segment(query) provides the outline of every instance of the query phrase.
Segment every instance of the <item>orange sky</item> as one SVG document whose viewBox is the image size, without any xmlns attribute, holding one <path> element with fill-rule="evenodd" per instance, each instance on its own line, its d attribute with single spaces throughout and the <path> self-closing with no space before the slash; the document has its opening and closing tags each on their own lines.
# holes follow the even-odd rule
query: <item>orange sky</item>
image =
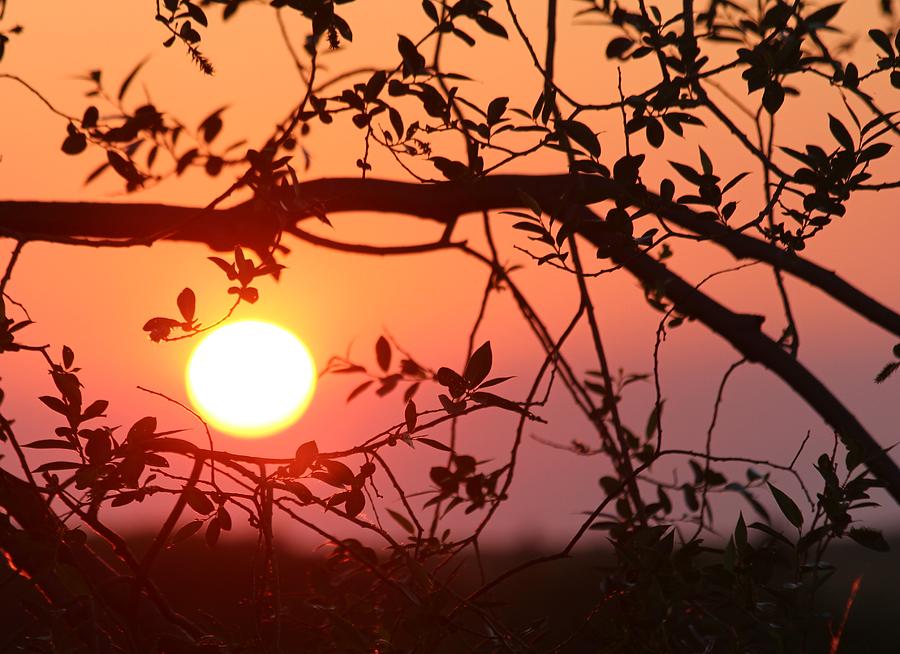
<svg viewBox="0 0 900 654">
<path fill-rule="evenodd" d="M 101 67 L 112 89 L 143 56 L 152 57 L 131 91 L 132 103 L 143 103 L 145 95 L 190 125 L 227 103 L 225 142 L 247 136 L 257 143 L 286 112 L 301 89 L 269 8 L 245 7 L 229 25 L 214 19 L 202 45 L 218 72 L 204 78 L 177 46 L 165 51 L 150 3 L 44 1 L 11 1 L 5 25 L 21 23 L 27 30 L 10 43 L 0 71 L 24 77 L 65 111 L 78 115 L 86 105 L 80 74 Z M 189 417 L 134 389 L 138 383 L 184 400 L 183 367 L 193 343 L 153 344 L 139 328 L 148 317 L 174 312 L 176 294 L 186 285 L 198 291 L 200 319 L 214 319 L 229 303 L 220 274 L 200 246 L 164 243 L 125 251 L 81 249 L 41 244 L 27 245 L 8 292 L 26 305 L 38 324 L 28 330 L 28 341 L 74 348 L 90 398 L 108 397 L 112 424 L 124 424 L 151 413 L 172 427 L 193 426 Z M 268 319 L 290 327 L 308 343 L 319 365 L 348 349 L 371 362 L 373 342 L 385 328 L 428 366 L 462 365 L 468 330 L 477 312 L 485 271 L 459 254 L 445 253 L 393 259 L 367 258 L 323 251 L 294 241 L 282 282 L 263 281 L 259 304 L 239 308 L 238 317 Z M 82 179 L 103 160 L 97 151 L 70 158 L 59 151 L 66 125 L 18 85 L 0 79 L 0 199 L 147 201 L 203 205 L 232 179 L 210 180 L 198 172 L 124 199 L 112 174 L 85 188 Z M 870 379 L 888 359 L 894 340 L 791 279 L 802 339 L 801 358 L 844 400 L 883 445 L 895 442 L 900 418 L 896 380 L 878 387 Z M 487 534 L 501 540 L 514 529 L 555 538 L 572 531 L 601 492 L 596 482 L 605 465 L 528 442 L 510 504 L 497 514 L 497 528 Z M 808 428 L 815 433 L 806 466 L 831 442 L 826 428 L 789 390 L 760 369 L 745 368 L 735 376 L 718 433 L 720 453 L 789 458 Z M 893 307 L 900 303 L 896 258 L 898 192 L 856 198 L 847 216 L 815 239 L 805 253 Z M 701 326 L 689 325 L 674 332 L 662 352 L 668 438 L 687 447 L 701 444 L 720 374 L 738 356 Z M 295 426 L 270 440 L 251 442 L 217 434 L 218 446 L 234 451 L 290 454 L 297 443 L 314 438 L 324 450 L 353 444 L 401 418 L 400 397 L 343 402 L 354 380 L 325 378 L 307 415 Z M 598 309 L 613 367 L 649 372 L 657 315 L 647 309 L 637 282 L 621 273 L 594 281 Z M 452 44 L 448 67 L 476 78 L 463 92 L 479 103 L 506 94 L 513 105 L 531 109 L 539 83 L 521 43 L 484 37 L 478 51 Z M 332 73 L 365 65 L 394 65 L 396 32 L 415 35 L 428 28 L 418 2 L 376 3 L 358 2 L 341 8 L 356 32 L 352 45 L 322 58 Z M 602 54 L 609 37 L 601 30 L 571 24 L 575 3 L 563 2 L 559 57 L 560 83 L 579 99 L 616 100 L 615 71 Z M 517 398 L 540 363 L 540 350 L 507 296 L 492 302 L 479 340 L 492 340 L 497 374 L 519 376 L 505 391 Z M 35 398 L 49 391 L 43 360 L 25 353 L 0 357 L 0 373 L 7 396 L 4 411 L 15 418 L 24 441 L 42 437 L 54 420 Z M 730 136 L 716 129 L 689 132 L 686 142 L 669 137 L 662 151 L 651 155 L 646 179 L 670 175 L 666 159 L 693 161 L 698 138 L 728 174 L 756 168 Z M 779 117 L 785 146 L 829 139 L 826 111 L 842 112 L 837 96 L 820 84 L 804 89 L 805 102 L 789 102 Z M 778 336 L 782 323 L 770 274 L 751 269 L 709 284 L 708 290 L 733 309 L 768 313 L 768 333 Z M 309 176 L 353 175 L 362 144 L 359 131 L 341 121 L 330 130 L 317 125 L 305 144 L 314 156 Z M 564 274 L 526 264 L 519 281 L 557 335 L 576 307 L 575 284 Z M 434 236 L 432 227 L 404 217 L 332 216 L 338 238 L 352 241 L 413 242 Z M 485 457 L 504 455 L 515 423 L 509 418 L 474 419 L 463 435 L 464 449 Z M 541 437 L 562 442 L 590 435 L 562 394 L 544 412 L 551 425 L 533 429 Z M 674 269 L 693 281 L 732 262 L 728 256 L 678 243 Z M 393 453 L 417 488 L 425 488 L 431 453 L 401 449 Z M 597 122 L 607 164 L 623 151 L 617 113 Z M 625 413 L 633 425 L 642 427 L 653 400 L 649 385 L 626 398 Z M 875 1 L 854 0 L 843 12 L 856 29 L 879 22 Z M 541 49 L 542 3 L 520 2 L 525 25 Z M 641 90 L 655 75 L 651 66 L 625 68 L 625 92 Z M 508 172 L 563 171 L 562 160 L 543 154 Z M 584 369 L 594 368 L 585 332 L 577 335 L 567 354 Z M 379 152 L 372 158 L 376 176 L 399 177 L 398 168 Z M 501 228 L 510 262 L 528 263 L 511 245 L 522 237 Z M 861 42 L 855 61 L 874 62 L 873 48 Z M 566 484 L 544 487 L 549 472 L 564 471 Z M 744 198 L 758 202 L 758 185 L 743 183 Z M 897 171 L 899 147 L 880 167 Z M 887 107 L 898 91 L 876 86 Z M 436 404 L 436 392 L 422 394 L 419 408 Z M 739 96 L 744 88 L 735 74 L 728 81 Z M 0 242 L 0 262 L 5 263 L 10 244 Z M 476 240 L 477 221 L 462 227 Z M 495 15 L 512 30 L 502 5 Z"/>
</svg>

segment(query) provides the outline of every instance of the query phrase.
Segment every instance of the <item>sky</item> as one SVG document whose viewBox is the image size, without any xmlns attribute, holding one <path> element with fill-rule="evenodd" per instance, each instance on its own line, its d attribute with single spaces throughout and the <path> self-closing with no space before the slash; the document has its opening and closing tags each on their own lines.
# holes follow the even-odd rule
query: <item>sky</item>
<svg viewBox="0 0 900 654">
<path fill-rule="evenodd" d="M 137 106 L 148 98 L 193 126 L 219 106 L 226 106 L 223 139 L 261 141 L 302 90 L 271 11 L 263 6 L 245 6 L 229 24 L 214 18 L 201 46 L 218 71 L 214 77 L 202 76 L 179 47 L 166 49 L 150 3 L 42 1 L 12 2 L 3 26 L 21 23 L 26 29 L 9 44 L 0 72 L 21 76 L 65 112 L 79 116 L 86 105 L 84 74 L 100 67 L 113 90 L 140 60 L 149 57 L 127 100 Z M 143 415 L 157 415 L 165 427 L 194 429 L 186 437 L 204 442 L 195 420 L 167 402 L 136 389 L 139 384 L 185 402 L 184 368 L 194 342 L 152 344 L 140 327 L 149 317 L 173 314 L 177 293 L 186 285 L 197 291 L 200 320 L 213 321 L 230 303 L 219 270 L 205 259 L 211 253 L 199 245 L 168 243 L 125 250 L 100 250 L 34 243 L 26 246 L 8 292 L 26 305 L 36 324 L 27 331 L 29 341 L 74 349 L 88 398 L 110 399 L 110 423 L 127 425 Z M 293 330 L 307 343 L 320 368 L 332 355 L 348 353 L 371 365 L 375 340 L 386 331 L 426 365 L 461 367 L 486 278 L 481 265 L 452 252 L 389 259 L 346 255 L 291 241 L 282 281 L 263 280 L 258 304 L 240 307 L 235 317 L 270 320 Z M 111 174 L 86 187 L 82 181 L 104 158 L 98 151 L 71 158 L 59 151 L 66 125 L 21 86 L 0 78 L 0 199 L 160 202 L 203 206 L 232 180 L 227 174 L 213 181 L 196 172 L 127 198 Z M 529 429 L 511 499 L 498 513 L 487 539 L 502 544 L 514 538 L 565 540 L 603 495 L 596 480 L 608 471 L 608 462 L 548 448 L 530 436 L 561 443 L 591 439 L 591 431 L 560 391 L 540 413 L 550 423 Z M 801 332 L 800 358 L 847 404 L 884 446 L 898 438 L 898 378 L 876 387 L 871 378 L 889 359 L 894 339 L 792 278 L 788 282 Z M 761 368 L 744 366 L 728 388 L 715 442 L 718 453 L 789 461 L 809 429 L 813 436 L 798 464 L 808 480 L 817 455 L 832 446 L 830 430 L 785 386 Z M 847 215 L 815 238 L 804 254 L 893 307 L 900 305 L 896 257 L 898 191 L 854 198 Z M 688 324 L 672 332 L 660 351 L 667 439 L 681 447 L 701 448 L 721 375 L 739 355 L 700 325 Z M 403 418 L 400 397 L 345 399 L 356 380 L 327 376 L 303 419 L 282 433 L 257 442 L 215 433 L 217 447 L 235 452 L 290 456 L 297 444 L 314 438 L 324 451 L 351 446 Z M 639 285 L 625 274 L 598 277 L 591 285 L 612 367 L 648 373 L 659 315 L 648 308 Z M 484 47 L 448 46 L 448 67 L 475 78 L 463 91 L 481 103 L 504 94 L 512 105 L 530 109 L 540 82 L 520 41 L 484 37 Z M 340 7 L 355 30 L 353 43 L 321 58 L 328 75 L 360 66 L 394 66 L 396 34 L 421 34 L 428 25 L 416 2 L 377 3 L 358 2 Z M 602 54 L 613 32 L 572 16 L 579 3 L 561 2 L 558 79 L 576 97 L 604 103 L 617 99 L 615 69 Z M 492 341 L 495 374 L 516 376 L 503 390 L 512 398 L 522 397 L 541 360 L 540 349 L 506 292 L 491 302 L 476 342 Z M 25 353 L 0 357 L 0 375 L 7 397 L 3 407 L 26 442 L 45 436 L 56 424 L 36 398 L 52 389 L 42 359 Z M 525 265 L 516 278 L 557 335 L 577 308 L 577 290 L 567 274 L 534 265 L 512 245 L 525 243 L 498 215 L 498 234 L 510 262 Z M 802 89 L 804 101 L 787 100 L 779 134 L 783 145 L 829 142 L 827 111 L 847 118 L 835 92 L 818 81 Z M 753 268 L 711 281 L 706 290 L 734 310 L 766 314 L 768 334 L 778 336 L 784 324 L 771 274 Z M 732 137 L 716 128 L 691 132 L 683 142 L 670 137 L 662 151 L 651 154 L 645 176 L 672 176 L 667 160 L 695 162 L 698 141 L 730 175 L 756 168 Z M 306 178 L 356 174 L 362 144 L 359 132 L 343 120 L 329 130 L 316 126 L 302 142 L 313 156 Z M 332 215 L 336 239 L 378 243 L 415 242 L 437 237 L 434 227 L 404 216 Z M 472 419 L 461 434 L 462 451 L 497 460 L 508 451 L 516 419 L 502 416 Z M 677 243 L 673 269 L 694 282 L 735 262 L 711 247 Z M 428 469 L 439 461 L 434 452 L 400 447 L 390 455 L 414 489 L 426 490 Z M 841 11 L 845 27 L 858 33 L 881 22 L 876 2 L 852 1 Z M 623 409 L 628 423 L 642 429 L 653 402 L 652 386 L 644 383 L 625 398 Z M 596 122 L 608 165 L 624 151 L 616 114 Z M 586 331 L 578 331 L 566 352 L 581 372 L 596 368 Z M 543 49 L 541 3 L 519 2 L 524 27 Z M 559 172 L 565 162 L 551 153 L 527 160 L 507 172 Z M 640 63 L 623 69 L 625 93 L 639 91 L 657 73 Z M 377 176 L 401 178 L 401 171 L 381 152 L 371 159 Z M 853 56 L 866 67 L 876 60 L 874 47 L 862 38 Z M 752 213 L 759 200 L 758 186 L 745 182 L 738 191 Z M 725 79 L 729 89 L 752 105 L 756 103 L 736 74 Z M 479 245 L 478 216 L 463 219 L 461 233 Z M 417 400 L 421 409 L 437 407 L 437 389 L 425 389 Z M 898 92 L 875 83 L 874 95 L 889 107 Z M 896 170 L 900 161 L 896 147 L 880 170 Z M 288 19 L 288 31 L 300 41 L 303 23 Z M 491 14 L 512 30 L 500 2 Z M 0 263 L 5 263 L 12 244 L 0 241 Z M 886 524 L 892 507 L 874 518 Z M 151 502 L 146 516 L 165 505 Z"/>
</svg>

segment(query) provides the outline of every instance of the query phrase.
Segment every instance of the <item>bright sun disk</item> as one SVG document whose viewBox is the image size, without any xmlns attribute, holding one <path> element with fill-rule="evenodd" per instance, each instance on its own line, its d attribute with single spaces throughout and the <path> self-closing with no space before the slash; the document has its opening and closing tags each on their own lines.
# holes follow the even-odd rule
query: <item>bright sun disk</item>
<svg viewBox="0 0 900 654">
<path fill-rule="evenodd" d="M 226 325 L 211 332 L 196 346 L 189 360 L 186 373 L 187 388 L 191 402 L 207 422 L 224 432 L 245 437 L 259 437 L 274 433 L 290 425 L 302 415 L 311 401 L 316 381 L 315 365 L 309 350 L 292 332 L 273 324 L 259 321 L 243 321 Z"/>
</svg>

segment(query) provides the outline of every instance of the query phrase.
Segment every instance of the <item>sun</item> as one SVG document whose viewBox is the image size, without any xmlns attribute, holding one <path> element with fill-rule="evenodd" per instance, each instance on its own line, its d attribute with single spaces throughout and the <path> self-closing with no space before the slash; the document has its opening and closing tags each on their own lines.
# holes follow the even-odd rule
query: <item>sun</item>
<svg viewBox="0 0 900 654">
<path fill-rule="evenodd" d="M 196 346 L 189 359 L 186 372 L 186 383 L 191 402 L 205 420 L 220 431 L 247 438 L 267 436 L 283 429 L 294 422 L 304 413 L 312 398 L 316 381 L 315 365 L 309 350 L 293 333 L 275 324 L 259 321 L 242 321 L 223 326 L 211 332 Z"/>
</svg>

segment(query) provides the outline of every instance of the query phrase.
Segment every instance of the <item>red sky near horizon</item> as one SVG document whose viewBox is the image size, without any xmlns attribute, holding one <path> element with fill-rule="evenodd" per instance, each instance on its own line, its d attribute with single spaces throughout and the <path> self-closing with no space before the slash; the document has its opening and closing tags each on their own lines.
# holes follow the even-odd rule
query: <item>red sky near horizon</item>
<svg viewBox="0 0 900 654">
<path fill-rule="evenodd" d="M 21 76 L 66 113 L 78 116 L 89 103 L 81 76 L 99 67 L 112 90 L 144 56 L 150 58 L 127 96 L 133 106 L 151 101 L 193 126 L 219 106 L 228 105 L 223 143 L 247 137 L 252 145 L 265 137 L 302 90 L 270 8 L 245 6 L 229 24 L 213 18 L 202 47 L 217 69 L 215 77 L 203 77 L 177 45 L 167 51 L 150 3 L 95 2 L 88 13 L 81 3 L 10 3 L 4 25 L 23 24 L 25 31 L 10 42 L 0 72 Z M 27 342 L 73 347 L 89 399 L 110 399 L 110 423 L 127 425 L 144 415 L 157 415 L 165 428 L 191 427 L 190 439 L 206 439 L 190 415 L 136 389 L 138 383 L 185 402 L 184 365 L 194 343 L 152 344 L 140 327 L 149 317 L 174 314 L 176 294 L 187 285 L 197 291 L 199 319 L 210 323 L 228 308 L 225 282 L 203 246 L 172 243 L 122 250 L 100 250 L 35 243 L 26 246 L 8 291 L 26 305 L 37 324 L 27 330 Z M 363 363 L 374 363 L 374 341 L 386 330 L 428 367 L 461 366 L 486 279 L 484 267 L 456 252 L 385 258 L 340 254 L 290 240 L 282 281 L 263 280 L 258 304 L 240 307 L 235 317 L 269 320 L 290 328 L 308 344 L 319 366 L 348 350 Z M 213 181 L 196 171 L 126 198 L 112 173 L 85 187 L 84 179 L 104 158 L 98 151 L 71 158 L 59 151 L 66 125 L 22 86 L 0 78 L 0 199 L 123 201 L 204 205 L 233 180 L 229 170 Z M 889 359 L 895 340 L 799 282 L 789 280 L 801 333 L 800 357 L 852 409 L 885 447 L 896 442 L 900 420 L 897 379 L 876 387 L 871 378 Z M 579 458 L 528 439 L 509 502 L 486 535 L 496 544 L 523 534 L 553 540 L 566 539 L 603 494 L 596 480 L 609 469 L 599 458 Z M 759 367 L 743 367 L 728 388 L 715 442 L 720 453 L 789 461 L 808 429 L 814 436 L 800 464 L 808 479 L 817 454 L 831 447 L 830 431 L 790 390 Z M 814 239 L 804 255 L 840 274 L 890 307 L 900 306 L 900 281 L 893 244 L 900 238 L 897 190 L 855 198 L 847 214 Z M 721 375 L 739 355 L 700 325 L 689 324 L 672 332 L 661 354 L 667 439 L 684 447 L 701 447 Z M 297 424 L 270 439 L 251 441 L 216 433 L 217 447 L 231 451 L 290 457 L 297 444 L 313 438 L 324 451 L 350 446 L 402 419 L 400 393 L 378 400 L 370 394 L 346 404 L 355 379 L 323 378 L 309 411 Z M 649 309 L 635 280 L 623 273 L 599 277 L 592 285 L 612 367 L 648 373 L 659 314 Z M 541 84 L 520 41 L 482 36 L 477 50 L 451 43 L 447 67 L 475 78 L 461 91 L 482 104 L 499 95 L 510 96 L 512 105 L 530 110 Z M 359 2 L 341 7 L 354 30 L 354 42 L 322 58 L 326 76 L 361 66 L 388 66 L 396 64 L 396 33 L 423 34 L 428 24 L 417 3 L 379 3 L 376 29 L 373 3 Z M 615 66 L 602 54 L 613 32 L 572 18 L 577 4 L 565 1 L 560 22 L 559 82 L 576 97 L 605 103 L 617 99 Z M 476 342 L 492 341 L 495 374 L 517 376 L 502 391 L 518 400 L 541 362 L 541 350 L 506 293 L 492 300 Z M 749 216 L 758 212 L 760 191 L 754 163 L 725 130 L 689 128 L 683 141 L 670 136 L 659 153 L 638 139 L 640 151 L 648 153 L 647 179 L 673 175 L 666 160 L 695 162 L 700 143 L 729 177 L 748 169 L 755 173 L 739 187 Z M 43 438 L 56 422 L 36 397 L 52 390 L 42 358 L 21 352 L 0 358 L 0 378 L 7 396 L 3 408 L 25 441 Z M 525 264 L 518 281 L 557 335 L 577 308 L 577 290 L 568 275 L 535 265 L 512 245 L 526 245 L 520 233 L 499 229 L 510 262 Z M 827 111 L 846 117 L 836 92 L 817 80 L 779 114 L 781 144 L 828 143 Z M 732 309 L 767 314 L 767 333 L 778 337 L 784 323 L 771 273 L 753 267 L 709 283 L 707 290 Z M 317 124 L 303 143 L 313 156 L 307 178 L 356 175 L 363 138 L 347 119 L 326 130 Z M 332 216 L 335 238 L 354 242 L 405 243 L 436 239 L 435 227 L 407 217 L 357 214 Z M 484 458 L 505 456 L 514 431 L 514 418 L 474 418 L 462 431 L 460 450 Z M 550 425 L 535 425 L 528 434 L 560 443 L 591 438 L 589 429 L 560 391 L 542 413 Z M 673 269 L 695 282 L 735 261 L 710 247 L 677 243 Z M 438 461 L 437 452 L 399 447 L 391 453 L 413 489 L 426 490 L 428 469 Z M 608 165 L 623 153 L 619 114 L 612 112 L 596 125 Z M 625 398 L 626 421 L 641 431 L 654 400 L 647 383 Z M 857 33 L 881 22 L 874 0 L 843 8 L 843 25 Z M 582 372 L 597 368 L 586 332 L 577 332 L 566 353 Z M 651 65 L 628 65 L 623 70 L 625 93 L 641 90 L 659 74 Z M 562 158 L 548 153 L 511 167 L 507 172 L 557 172 L 565 170 Z M 520 2 L 524 26 L 542 49 L 543 9 L 536 3 Z M 402 179 L 402 172 L 384 153 L 374 153 L 374 176 Z M 481 246 L 478 217 L 468 217 L 460 228 L 473 245 Z M 853 56 L 857 62 L 874 63 L 873 45 L 862 38 Z M 748 98 L 738 74 L 732 74 L 728 87 L 753 107 L 760 94 Z M 424 389 L 416 400 L 421 409 L 437 407 L 436 389 Z M 881 171 L 898 170 L 898 147 L 879 167 Z M 513 32 L 501 2 L 492 13 Z M 12 244 L 0 240 L 0 264 L 4 265 Z M 303 34 L 301 22 L 288 21 L 298 44 Z M 888 104 L 898 91 L 875 85 Z"/>
</svg>

